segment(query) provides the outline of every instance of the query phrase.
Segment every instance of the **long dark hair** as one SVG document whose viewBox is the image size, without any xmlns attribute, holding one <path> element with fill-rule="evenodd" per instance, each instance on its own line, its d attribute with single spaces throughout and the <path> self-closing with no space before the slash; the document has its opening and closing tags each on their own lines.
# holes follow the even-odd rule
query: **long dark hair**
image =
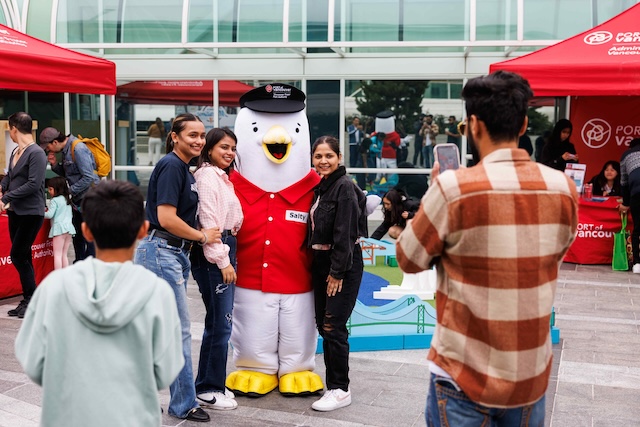
<svg viewBox="0 0 640 427">
<path fill-rule="evenodd" d="M 183 131 L 186 125 L 186 122 L 191 122 L 195 121 L 202 122 L 200 118 L 194 114 L 188 113 L 182 113 L 173 120 L 172 125 L 170 132 L 166 135 L 166 154 L 172 152 L 174 147 L 174 143 L 172 137 L 173 133 L 179 134 L 182 130 Z"/>
<path fill-rule="evenodd" d="M 55 197 L 59 196 L 63 196 L 68 205 L 71 203 L 71 196 L 69 188 L 66 179 L 58 176 L 59 177 L 53 177 L 48 179 L 46 184 L 48 188 L 49 187 L 53 188 L 54 196 Z"/>
<path fill-rule="evenodd" d="M 573 130 L 573 126 L 571 122 L 567 119 L 560 119 L 555 125 L 551 135 L 549 139 L 549 143 L 554 144 L 559 144 L 561 141 L 561 136 L 562 130 L 569 128 L 570 130 L 570 134 L 566 141 L 570 141 L 571 134 Z"/>
<path fill-rule="evenodd" d="M 391 209 L 389 210 L 385 209 L 383 204 L 384 222 L 394 225 L 401 223 L 404 219 L 402 218 L 402 214 L 404 210 L 404 201 L 407 198 L 404 192 L 395 189 L 391 189 L 384 194 L 383 199 L 384 201 L 384 198 L 388 199 L 391 205 Z"/>
<path fill-rule="evenodd" d="M 592 178 L 591 183 L 598 187 L 597 192 L 594 187 L 594 194 L 601 193 L 601 191 L 608 182 L 607 178 L 605 176 L 605 171 L 610 165 L 617 173 L 612 186 L 613 193 L 616 195 L 621 195 L 621 187 L 620 180 L 621 178 L 620 163 L 614 160 L 610 160 L 605 162 L 599 174 Z"/>
<path fill-rule="evenodd" d="M 236 134 L 227 127 L 222 128 L 213 128 L 206 134 L 205 143 L 197 162 L 197 168 L 199 168 L 206 162 L 214 165 L 209 155 L 210 150 L 217 145 L 220 141 L 226 137 L 229 137 L 235 141 L 236 145 L 238 141 Z M 224 171 L 228 174 L 235 163 L 235 161 Z"/>
</svg>

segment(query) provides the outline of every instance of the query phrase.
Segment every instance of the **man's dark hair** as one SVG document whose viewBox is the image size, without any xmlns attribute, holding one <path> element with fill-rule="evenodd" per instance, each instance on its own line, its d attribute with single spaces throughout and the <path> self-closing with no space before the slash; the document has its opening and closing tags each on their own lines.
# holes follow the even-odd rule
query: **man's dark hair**
<svg viewBox="0 0 640 427">
<path fill-rule="evenodd" d="M 138 233 L 145 219 L 143 196 L 139 189 L 134 185 L 126 181 L 112 180 L 103 180 L 88 191 L 84 197 L 82 204 L 83 219 L 92 233 L 97 247 L 101 249 L 121 249 L 131 247 L 136 241 Z"/>
<path fill-rule="evenodd" d="M 18 112 L 13 114 L 8 117 L 8 123 L 10 127 L 12 126 L 17 128 L 18 131 L 22 134 L 32 134 L 32 119 L 30 115 L 24 112 Z"/>
<path fill-rule="evenodd" d="M 476 115 L 478 119 L 483 121 L 492 139 L 496 142 L 501 142 L 518 139 L 520 130 L 527 114 L 529 100 L 534 96 L 527 80 L 514 73 L 503 71 L 498 71 L 491 74 L 470 79 L 462 90 L 462 97 L 466 103 L 466 110 L 467 116 Z"/>
</svg>

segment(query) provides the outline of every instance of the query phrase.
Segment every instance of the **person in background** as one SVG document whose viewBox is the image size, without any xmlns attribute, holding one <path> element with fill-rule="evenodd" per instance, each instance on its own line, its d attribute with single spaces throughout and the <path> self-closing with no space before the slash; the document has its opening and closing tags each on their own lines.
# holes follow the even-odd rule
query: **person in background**
<svg viewBox="0 0 640 427">
<path fill-rule="evenodd" d="M 630 210 L 634 225 L 631 237 L 632 242 L 633 264 L 632 271 L 636 274 L 640 274 L 640 138 L 636 138 L 630 141 L 630 146 L 622 155 L 620 163 L 620 179 L 622 198 L 622 202 L 619 206 L 620 213 L 625 213 Z"/>
<path fill-rule="evenodd" d="M 428 188 L 427 175 L 421 174 L 404 174 L 402 173 L 398 175 L 399 177 L 398 182 L 394 187 L 396 190 L 404 192 L 408 196 L 420 200 L 426 192 Z M 398 168 L 405 169 L 414 169 L 414 164 L 407 162 L 398 163 Z"/>
<path fill-rule="evenodd" d="M 542 159 L 542 163 L 557 170 L 564 171 L 567 163 L 577 163 L 579 159 L 574 146 L 569 140 L 572 133 L 573 127 L 572 123 L 567 119 L 560 119 L 556 124 L 548 141 L 543 148 Z"/>
<path fill-rule="evenodd" d="M 545 130 L 542 135 L 536 138 L 535 143 L 535 158 L 536 162 L 542 162 L 542 157 L 543 149 L 544 145 L 548 142 L 551 135 L 551 131 L 549 130 Z"/>
<path fill-rule="evenodd" d="M 166 139 L 166 135 L 165 126 L 161 118 L 157 117 L 154 123 L 147 128 L 147 133 L 149 137 L 148 142 L 149 151 L 150 159 L 149 165 L 155 165 L 159 160 L 161 156 L 161 152 L 164 140 Z"/>
<path fill-rule="evenodd" d="M 62 177 L 52 177 L 47 182 L 47 188 L 51 199 L 49 206 L 44 215 L 44 217 L 51 220 L 51 224 L 49 236 L 52 240 L 53 245 L 54 265 L 55 270 L 69 266 L 69 263 L 67 254 L 72 242 L 72 236 L 78 232 L 73 225 L 72 218 L 71 197 L 66 180 Z"/>
<path fill-rule="evenodd" d="M 205 139 L 205 126 L 198 117 L 188 112 L 176 117 L 166 142 L 168 154 L 159 160 L 150 177 L 146 205 L 146 216 L 149 222 L 149 234 L 139 242 L 135 255 L 134 262 L 143 266 L 168 282 L 173 290 L 181 325 L 184 365 L 177 378 L 170 386 L 170 398 L 168 413 L 177 418 L 200 422 L 209 421 L 210 417 L 197 403 L 191 358 L 191 343 L 190 320 L 187 302 L 186 289 L 190 271 L 189 255 L 193 244 L 219 243 L 221 235 L 218 227 L 200 229 L 196 221 L 198 202 L 197 185 L 188 165 L 191 159 L 200 155 Z"/>
<path fill-rule="evenodd" d="M 360 144 L 364 137 L 363 127 L 361 123 L 359 117 L 355 116 L 353 119 L 351 124 L 347 127 L 347 131 L 349 136 L 349 166 L 354 167 L 358 166 L 360 158 Z"/>
<path fill-rule="evenodd" d="M 614 160 L 608 160 L 603 166 L 599 174 L 594 176 L 589 182 L 593 185 L 593 195 L 600 196 L 621 196 L 620 173 L 620 163 Z"/>
<path fill-rule="evenodd" d="M 425 114 L 421 113 L 419 116 L 418 120 L 415 121 L 413 126 L 414 130 L 414 147 L 413 162 L 414 166 L 419 167 L 423 165 L 422 149 L 423 143 L 423 137 L 420 132 L 424 120 Z"/>
<path fill-rule="evenodd" d="M 430 114 L 425 116 L 420 132 L 423 138 L 423 147 L 422 147 L 424 163 L 424 167 L 428 168 L 432 168 L 434 161 L 433 148 L 436 144 L 436 138 L 439 132 L 439 128 L 437 124 L 433 122 L 433 115 Z"/>
<path fill-rule="evenodd" d="M 80 230 L 83 219 L 81 211 L 81 205 L 83 197 L 90 188 L 97 184 L 101 180 L 95 172 L 96 166 L 92 151 L 83 143 L 78 141 L 72 151 L 76 137 L 72 135 L 64 135 L 54 127 L 46 127 L 39 136 L 40 145 L 48 154 L 48 158 L 52 171 L 58 175 L 65 177 L 69 185 L 72 201 L 73 224 L 77 232 L 73 238 L 73 243 L 76 262 L 96 254 L 92 243 L 87 242 Z M 58 163 L 56 156 L 57 152 L 62 154 L 62 163 Z"/>
<path fill-rule="evenodd" d="M 225 388 L 228 346 L 232 328 L 232 317 L 236 276 L 236 235 L 243 221 L 242 207 L 227 174 L 236 157 L 237 136 L 227 128 L 214 128 L 207 133 L 205 145 L 198 160 L 198 167 L 194 174 L 197 186 L 199 202 L 198 219 L 200 226 L 206 228 L 215 227 L 224 230 L 221 243 L 210 242 L 205 245 L 193 247 L 191 254 L 191 271 L 198 285 L 206 310 L 203 335 L 195 387 L 198 399 L 212 409 L 221 410 L 234 410 L 237 406 L 234 394 Z"/>
<path fill-rule="evenodd" d="M 382 197 L 383 209 L 383 221 L 370 237 L 379 241 L 387 232 L 391 238 L 396 239 L 405 228 L 407 220 L 413 218 L 420 205 L 420 201 L 408 198 L 406 194 L 395 189 L 391 189 Z"/>
<path fill-rule="evenodd" d="M 9 316 L 23 318 L 30 300 L 36 289 L 35 275 L 32 260 L 32 246 L 43 223 L 45 208 L 45 193 L 44 189 L 46 165 L 46 154 L 34 141 L 32 134 L 32 119 L 27 113 L 19 112 L 8 117 L 9 134 L 11 139 L 19 145 L 11 153 L 7 173 L 0 183 L 0 213 L 6 210 L 8 217 L 9 234 L 11 242 L 10 254 L 12 263 L 18 272 L 22 288 L 23 298 L 16 308 L 8 311 Z"/>
<path fill-rule="evenodd" d="M 416 273 L 436 266 L 438 272 L 436 302 L 437 324 L 428 356 L 430 376 L 425 416 L 427 426 L 478 426 L 483 425 L 544 426 L 546 392 L 552 365 L 552 351 L 549 325 L 560 263 L 575 237 L 578 224 L 578 197 L 574 182 L 564 174 L 532 161 L 527 152 L 517 148 L 519 136 L 524 133 L 528 123 L 526 112 L 533 93 L 527 81 L 515 73 L 498 71 L 489 75 L 470 79 L 463 89 L 467 120 L 464 134 L 481 161 L 476 166 L 438 173 L 438 165 L 434 168 L 431 186 L 423 198 L 421 207 L 396 241 L 396 256 L 400 268 L 406 273 Z"/>
<path fill-rule="evenodd" d="M 455 144 L 458 148 L 458 149 L 461 154 L 461 136 L 458 132 L 457 125 L 458 123 L 455 116 L 449 116 L 447 124 L 445 128 L 445 133 L 447 136 L 447 143 L 451 143 Z"/>
<path fill-rule="evenodd" d="M 531 156 L 532 155 L 534 150 L 532 145 L 531 138 L 528 136 L 526 130 L 525 133 L 520 136 L 518 142 L 518 148 L 523 149 Z"/>
<path fill-rule="evenodd" d="M 41 425 L 56 426 L 158 426 L 162 423 L 158 390 L 168 387 L 184 365 L 181 347 L 180 323 L 172 291 L 166 281 L 131 261 L 137 240 L 146 235 L 148 223 L 145 219 L 142 193 L 132 183 L 114 180 L 105 180 L 89 191 L 83 200 L 84 223 L 81 231 L 96 244 L 96 257 L 81 261 L 63 270 L 55 270 L 45 278 L 35 293 L 15 342 L 15 352 L 19 362 L 30 379 L 43 388 Z"/>
<path fill-rule="evenodd" d="M 347 322 L 355 305 L 363 273 L 362 251 L 358 239 L 367 236 L 366 195 L 346 176 L 346 168 L 341 165 L 342 157 L 337 139 L 331 136 L 322 136 L 315 141 L 311 149 L 313 166 L 323 179 L 315 189 L 315 195 L 308 219 L 309 245 L 313 250 L 312 277 L 315 301 L 315 312 L 317 329 L 323 338 L 324 359 L 326 370 L 326 390 L 322 398 L 311 405 L 313 409 L 319 411 L 331 411 L 351 404 L 351 394 L 349 386 L 349 348 Z"/>
</svg>

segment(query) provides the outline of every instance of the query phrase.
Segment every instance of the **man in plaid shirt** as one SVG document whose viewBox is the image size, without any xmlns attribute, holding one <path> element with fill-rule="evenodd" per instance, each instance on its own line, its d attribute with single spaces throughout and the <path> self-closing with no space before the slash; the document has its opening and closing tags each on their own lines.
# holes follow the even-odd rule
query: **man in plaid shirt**
<svg viewBox="0 0 640 427">
<path fill-rule="evenodd" d="M 545 406 L 544 397 L 552 364 L 550 319 L 559 265 L 576 234 L 578 198 L 574 183 L 562 173 L 530 160 L 528 153 L 518 148 L 518 139 L 526 130 L 528 123 L 526 113 L 532 93 L 527 81 L 513 73 L 499 71 L 490 75 L 471 79 L 463 90 L 468 122 L 464 131 L 474 155 L 480 162 L 474 167 L 444 172 L 436 177 L 439 167 L 435 166 L 431 184 L 416 215 L 396 242 L 398 264 L 405 272 L 416 273 L 437 264 L 436 327 L 429 354 L 431 376 L 426 411 L 427 426 L 477 426 L 481 425 L 536 426 L 544 424 Z"/>
</svg>

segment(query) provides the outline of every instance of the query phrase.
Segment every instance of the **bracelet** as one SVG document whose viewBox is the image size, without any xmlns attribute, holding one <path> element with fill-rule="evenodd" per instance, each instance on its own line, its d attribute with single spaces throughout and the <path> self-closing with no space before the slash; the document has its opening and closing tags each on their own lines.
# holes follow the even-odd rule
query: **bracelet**
<svg viewBox="0 0 640 427">
<path fill-rule="evenodd" d="M 207 236 L 205 232 L 201 230 L 202 233 L 204 238 L 204 242 L 198 242 L 199 245 L 202 246 L 206 245 L 208 241 L 208 240 Z"/>
</svg>

